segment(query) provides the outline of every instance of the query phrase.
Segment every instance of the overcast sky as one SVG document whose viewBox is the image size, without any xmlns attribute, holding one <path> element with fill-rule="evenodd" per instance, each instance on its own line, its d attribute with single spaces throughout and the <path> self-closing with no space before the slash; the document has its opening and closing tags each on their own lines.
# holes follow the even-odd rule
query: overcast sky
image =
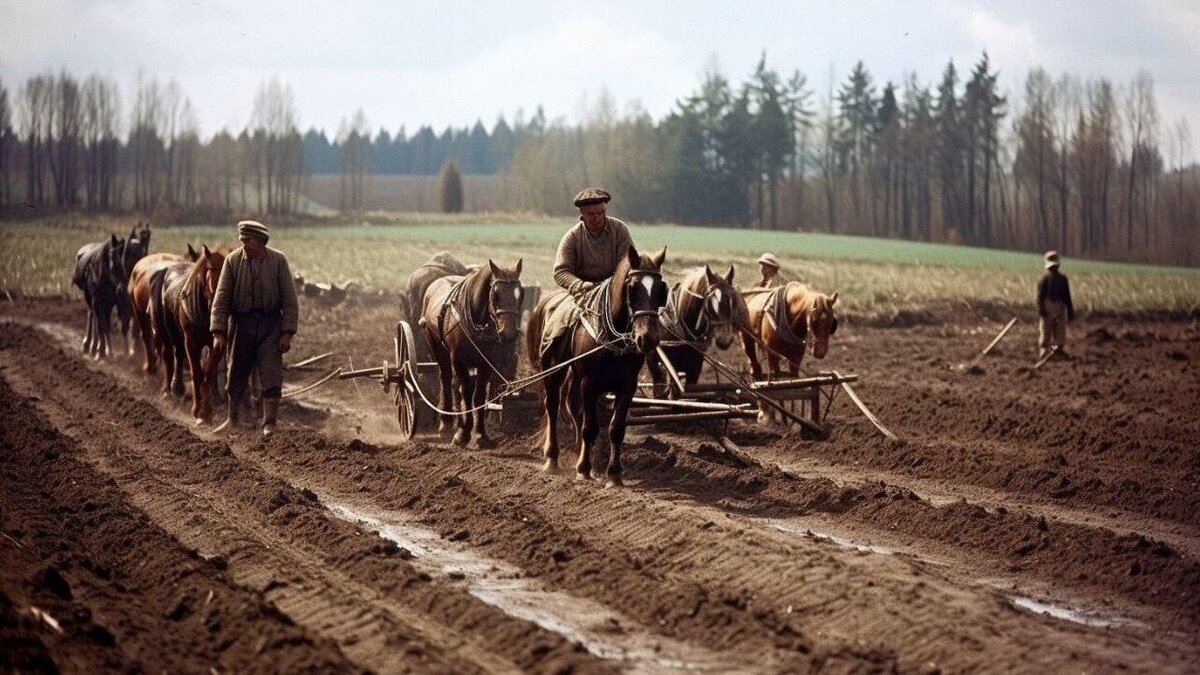
<svg viewBox="0 0 1200 675">
<path fill-rule="evenodd" d="M 62 68 L 81 77 L 94 72 L 114 78 L 130 91 L 139 69 L 164 81 L 175 79 L 193 102 L 203 134 L 246 125 L 256 90 L 267 78 L 278 77 L 293 87 L 301 128 L 320 127 L 332 133 L 360 107 L 373 128 L 466 126 L 481 118 L 490 129 L 497 117 L 544 106 L 548 118 L 577 122 L 586 102 L 607 88 L 624 112 L 634 101 L 657 118 L 669 112 L 678 99 L 694 91 L 706 64 L 714 62 L 736 83 L 745 79 L 765 49 L 769 65 L 786 74 L 799 68 L 822 96 L 832 73 L 838 84 L 860 58 L 878 84 L 914 72 L 922 83 L 935 83 L 949 58 L 965 73 L 986 48 L 1007 92 L 1019 94 L 1027 70 L 1040 64 L 1053 75 L 1105 76 L 1124 86 L 1141 68 L 1153 75 L 1163 130 L 1183 117 L 1192 128 L 1193 145 L 1200 145 L 1200 3 L 1195 0 L 1071 0 L 834 2 L 829 0 L 764 2 L 522 1 L 333 2 L 173 0 L 0 0 L 0 79 L 12 91 L 28 76 Z"/>
</svg>

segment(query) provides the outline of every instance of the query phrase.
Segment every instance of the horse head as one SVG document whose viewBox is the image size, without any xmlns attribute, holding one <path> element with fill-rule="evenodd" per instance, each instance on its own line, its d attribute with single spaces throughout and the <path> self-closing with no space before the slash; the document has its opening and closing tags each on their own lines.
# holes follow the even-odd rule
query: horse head
<svg viewBox="0 0 1200 675">
<path fill-rule="evenodd" d="M 747 324 L 748 312 L 742 295 L 733 285 L 735 270 L 731 263 L 725 276 L 715 274 L 707 264 L 704 268 L 704 278 L 708 284 L 701 294 L 703 303 L 702 315 L 711 328 L 714 341 L 719 350 L 728 349 L 739 329 Z"/>
<path fill-rule="evenodd" d="M 125 240 L 119 238 L 114 234 L 110 234 L 110 239 L 105 243 L 103 251 L 104 274 L 109 278 L 114 285 L 120 284 L 124 279 L 124 262 Z"/>
<path fill-rule="evenodd" d="M 489 258 L 487 270 L 490 274 L 490 290 L 487 300 L 488 311 L 501 339 L 510 340 L 515 338 L 519 328 L 524 291 L 519 278 L 521 272 L 523 260 L 519 258 L 514 268 L 505 268 L 498 266 Z"/>
<path fill-rule="evenodd" d="M 207 245 L 203 245 L 193 268 L 193 273 L 198 280 L 199 285 L 207 299 L 211 300 L 214 296 L 226 256 L 223 251 L 211 251 Z"/>
<path fill-rule="evenodd" d="M 812 339 L 812 353 L 817 358 L 824 358 L 827 352 L 830 338 L 837 330 L 838 321 L 833 311 L 833 307 L 839 297 L 836 291 L 830 296 L 813 292 L 812 304 L 807 313 L 807 327 Z"/>
<path fill-rule="evenodd" d="M 125 241 L 122 252 L 122 267 L 120 280 L 127 282 L 137 262 L 147 255 L 149 231 L 144 229 L 140 234 L 135 227 L 131 231 L 129 238 Z"/>
<path fill-rule="evenodd" d="M 634 343 L 639 353 L 646 354 L 651 352 L 657 347 L 660 337 L 659 311 L 666 303 L 669 291 L 661 275 L 661 267 L 666 257 L 666 248 L 653 255 L 642 256 L 632 244 L 628 250 L 627 259 L 621 261 L 610 292 L 622 294 L 621 302 L 610 302 L 613 313 L 621 313 L 629 322 Z M 623 280 L 618 277 L 623 272 L 625 276 Z M 614 321 L 619 317 L 611 316 Z"/>
</svg>

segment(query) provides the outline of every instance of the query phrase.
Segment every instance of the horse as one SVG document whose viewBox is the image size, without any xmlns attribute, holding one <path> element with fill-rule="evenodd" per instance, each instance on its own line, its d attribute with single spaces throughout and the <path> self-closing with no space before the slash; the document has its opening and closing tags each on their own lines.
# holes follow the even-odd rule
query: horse
<svg viewBox="0 0 1200 675">
<path fill-rule="evenodd" d="M 117 290 L 117 303 L 116 308 L 121 332 L 128 356 L 133 356 L 135 349 L 135 343 L 130 340 L 130 329 L 132 309 L 128 289 L 130 278 L 133 270 L 137 263 L 148 254 L 151 234 L 149 227 L 145 224 L 139 232 L 136 226 L 131 229 L 130 236 L 126 239 L 122 250 L 120 275 Z M 135 324 L 135 330 L 141 327 Z"/>
<path fill-rule="evenodd" d="M 205 423 L 211 418 L 211 398 L 208 390 L 214 381 L 222 354 L 213 348 L 213 338 L 210 328 L 211 305 L 226 255 L 224 251 L 211 251 L 207 246 L 203 246 L 199 257 L 186 273 L 170 282 L 162 291 L 163 307 L 167 315 L 166 319 L 171 326 L 170 335 L 177 364 L 179 350 L 186 354 L 191 375 L 193 397 L 191 411 L 197 425 Z M 210 348 L 207 360 L 202 360 L 204 347 Z"/>
<path fill-rule="evenodd" d="M 704 361 L 704 355 L 713 343 L 723 352 L 732 345 L 736 334 L 747 326 L 747 308 L 742 295 L 733 285 L 735 270 L 731 264 L 723 277 L 715 273 L 706 265 L 687 274 L 682 281 L 673 286 L 660 318 L 662 335 L 659 345 L 671 363 L 683 373 L 685 384 L 695 384 L 699 379 Z M 667 381 L 663 362 L 656 350 L 646 356 L 646 364 L 655 383 L 656 395 L 666 391 Z"/>
<path fill-rule="evenodd" d="M 440 251 L 432 256 L 429 260 L 411 273 L 408 278 L 407 292 L 402 298 L 408 306 L 403 308 L 404 315 L 412 323 L 416 323 L 423 312 L 425 293 L 430 284 L 440 278 L 451 276 L 464 276 L 470 273 L 473 269 L 456 259 L 453 255 L 446 251 Z"/>
<path fill-rule="evenodd" d="M 813 356 L 822 360 L 827 353 L 830 337 L 836 332 L 838 323 L 833 308 L 838 298 L 837 291 L 828 296 L 815 291 L 797 282 L 790 282 L 785 285 L 770 289 L 751 289 L 743 291 L 748 311 L 748 328 L 743 330 L 742 343 L 755 380 L 761 380 L 765 377 L 757 355 L 757 346 L 762 345 L 766 354 L 769 370 L 768 375 L 779 373 L 780 359 L 787 359 L 788 374 L 796 376 L 811 338 Z"/>
<path fill-rule="evenodd" d="M 122 260 L 124 241 L 112 233 L 107 241 L 86 244 L 78 250 L 72 281 L 83 293 L 88 312 L 88 321 L 82 348 L 84 353 L 97 359 L 105 358 L 111 354 L 109 339 L 111 324 L 111 313 L 118 302 L 117 291 L 122 274 Z"/>
<path fill-rule="evenodd" d="M 564 290 L 544 295 L 533 310 L 526 336 L 527 352 L 532 366 L 551 372 L 544 378 L 542 404 L 544 421 L 540 432 L 546 472 L 558 471 L 557 421 L 561 400 L 565 397 L 567 410 L 574 427 L 579 455 L 576 465 L 576 480 L 591 479 L 591 448 L 599 433 L 597 407 L 604 392 L 616 394 L 609 427 L 610 455 L 606 473 L 609 487 L 622 485 L 621 449 L 625 433 L 628 413 L 646 355 L 654 351 L 659 341 L 659 311 L 666 302 L 668 290 L 660 272 L 667 253 L 665 248 L 653 256 L 643 256 L 631 245 L 625 258 L 621 258 L 612 277 L 594 289 L 578 303 L 578 317 L 569 322 L 561 321 L 573 304 Z M 569 371 L 558 366 L 570 362 Z"/>
<path fill-rule="evenodd" d="M 439 407 L 444 411 L 455 408 L 452 381 L 457 380 L 460 403 L 457 430 L 453 437 L 454 444 L 463 447 L 469 443 L 472 433 L 476 433 L 476 443 L 481 449 L 494 446 L 485 429 L 488 386 L 494 375 L 510 381 L 515 375 L 517 341 L 523 296 L 523 289 L 519 278 L 523 264 L 520 258 L 512 269 L 501 268 L 491 261 L 464 276 L 447 276 L 433 280 L 424 293 L 421 322 L 427 342 L 439 367 L 440 381 Z M 443 414 L 439 430 L 447 429 L 450 416 Z M 476 375 L 472 378 L 470 370 L 475 369 Z"/>
<path fill-rule="evenodd" d="M 183 262 L 195 262 L 200 255 L 188 244 L 186 257 L 171 253 L 159 253 L 147 255 L 136 262 L 131 269 L 127 290 L 127 299 L 132 317 L 144 351 L 143 371 L 151 375 L 156 371 L 158 350 L 154 334 L 155 328 L 151 321 L 152 277 L 155 273 L 173 264 Z"/>
</svg>

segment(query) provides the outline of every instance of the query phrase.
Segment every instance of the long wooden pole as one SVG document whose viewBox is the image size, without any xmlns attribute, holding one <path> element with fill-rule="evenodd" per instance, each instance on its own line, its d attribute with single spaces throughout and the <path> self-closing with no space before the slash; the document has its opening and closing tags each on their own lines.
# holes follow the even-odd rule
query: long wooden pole
<svg viewBox="0 0 1200 675">
<path fill-rule="evenodd" d="M 1015 324 L 1019 318 L 1013 317 L 994 339 L 984 348 L 977 358 L 981 358 L 986 355 L 1002 340 Z"/>
<path fill-rule="evenodd" d="M 893 440 L 900 440 L 899 437 L 882 424 L 878 419 L 866 406 L 856 393 L 848 382 L 842 382 L 841 385 L 855 404 L 873 425 L 886 437 Z"/>
</svg>

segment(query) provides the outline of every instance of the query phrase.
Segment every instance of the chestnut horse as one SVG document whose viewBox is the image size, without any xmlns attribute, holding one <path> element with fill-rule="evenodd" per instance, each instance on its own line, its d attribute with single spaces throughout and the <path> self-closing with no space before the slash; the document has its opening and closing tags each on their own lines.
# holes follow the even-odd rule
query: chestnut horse
<svg viewBox="0 0 1200 675">
<path fill-rule="evenodd" d="M 631 245 L 627 255 L 619 261 L 613 276 L 585 296 L 579 304 L 582 313 L 562 331 L 549 319 L 557 317 L 559 304 L 572 302 L 563 290 L 544 295 L 533 310 L 526 336 L 527 351 L 531 365 L 545 371 L 576 358 L 567 368 L 557 368 L 543 380 L 543 404 L 542 449 L 545 459 L 544 471 L 556 471 L 558 467 L 557 423 L 561 397 L 565 394 L 568 413 L 575 429 L 579 455 L 576 465 L 576 480 L 591 479 L 591 448 L 599 433 L 598 407 L 603 393 L 612 392 L 615 396 L 609 428 L 610 454 L 606 473 L 609 486 L 622 485 L 621 449 L 625 433 L 628 413 L 646 355 L 654 351 L 659 341 L 659 311 L 666 302 L 668 290 L 660 271 L 666 256 L 666 248 L 652 256 L 643 256 Z M 565 380 L 568 389 L 561 391 Z"/>
<path fill-rule="evenodd" d="M 150 254 L 138 260 L 131 270 L 127 292 L 131 315 L 144 350 L 143 372 L 154 373 L 157 365 L 157 352 L 154 335 L 154 329 L 150 319 L 151 303 L 151 278 L 154 273 L 167 267 L 174 263 L 187 262 L 195 262 L 199 256 L 189 243 L 186 257 L 170 253 L 162 253 Z"/>
<path fill-rule="evenodd" d="M 86 354 L 97 359 L 105 358 L 111 354 L 110 343 L 111 315 L 118 302 L 117 290 L 123 276 L 122 267 L 124 241 L 111 234 L 107 241 L 86 244 L 78 250 L 72 281 L 83 293 L 88 312 L 88 321 L 82 348 Z"/>
<path fill-rule="evenodd" d="M 741 293 L 733 286 L 734 268 L 731 264 L 723 277 L 715 274 L 708 265 L 689 273 L 672 288 L 661 316 L 662 331 L 660 347 L 674 366 L 684 373 L 685 384 L 695 384 L 699 379 L 704 361 L 704 354 L 714 343 L 719 350 L 726 350 L 732 345 L 735 334 L 747 326 L 747 308 Z M 663 370 L 664 365 L 656 350 L 647 355 L 646 365 L 655 383 L 656 392 L 663 392 L 668 378 Z"/>
<path fill-rule="evenodd" d="M 459 389 L 457 430 L 453 437 L 454 445 L 466 446 L 475 432 L 477 447 L 485 448 L 494 446 L 485 429 L 487 388 L 494 374 L 507 381 L 515 377 L 517 340 L 523 296 L 523 289 L 519 278 L 523 264 L 520 258 L 512 269 L 501 268 L 491 261 L 464 276 L 445 276 L 432 281 L 424 292 L 421 323 L 429 346 L 439 367 L 440 379 L 439 407 L 443 410 L 455 410 L 452 383 L 456 379 Z M 446 430 L 451 417 L 443 413 L 439 429 Z"/>
<path fill-rule="evenodd" d="M 222 354 L 213 349 L 213 337 L 209 328 L 211 305 L 225 258 L 225 251 L 212 251 L 204 245 L 199 257 L 186 274 L 172 281 L 163 290 L 163 305 L 169 322 L 174 322 L 170 337 L 174 338 L 172 348 L 186 354 L 191 375 L 193 399 L 191 411 L 197 425 L 207 422 L 211 416 L 210 388 L 215 378 Z M 203 350 L 207 347 L 209 351 L 207 361 L 203 360 Z M 182 336 L 182 345 L 177 339 Z"/>
<path fill-rule="evenodd" d="M 800 363 L 810 342 L 813 355 L 821 360 L 827 353 L 830 336 L 836 332 L 838 322 L 832 309 L 838 298 L 837 292 L 827 296 L 796 282 L 791 282 L 786 285 L 770 289 L 751 289 L 744 292 L 748 313 L 748 330 L 743 331 L 742 341 L 755 380 L 762 380 L 765 376 L 780 373 L 780 359 L 786 359 L 788 372 L 793 376 L 798 375 Z M 757 346 L 764 345 L 769 369 L 765 374 L 758 360 Z"/>
</svg>

